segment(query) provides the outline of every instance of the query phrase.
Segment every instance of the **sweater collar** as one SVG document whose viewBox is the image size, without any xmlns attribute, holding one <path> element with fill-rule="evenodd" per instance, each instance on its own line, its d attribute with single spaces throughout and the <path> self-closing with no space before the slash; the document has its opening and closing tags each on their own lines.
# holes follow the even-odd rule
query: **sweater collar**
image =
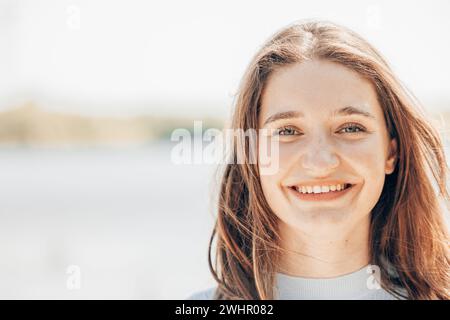
<svg viewBox="0 0 450 320">
<path fill-rule="evenodd" d="M 377 289 L 379 285 L 374 274 L 374 270 L 371 265 L 367 265 L 362 268 L 351 273 L 331 278 L 311 278 L 292 276 L 281 273 L 275 273 L 276 282 L 275 293 L 278 299 L 357 299 L 365 296 Z"/>
</svg>

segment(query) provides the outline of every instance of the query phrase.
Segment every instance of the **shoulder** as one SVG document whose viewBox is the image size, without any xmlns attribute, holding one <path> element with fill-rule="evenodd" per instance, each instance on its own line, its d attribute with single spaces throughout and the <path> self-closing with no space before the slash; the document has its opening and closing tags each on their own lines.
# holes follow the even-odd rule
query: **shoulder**
<svg viewBox="0 0 450 320">
<path fill-rule="evenodd" d="M 215 291 L 217 287 L 212 287 L 205 290 L 199 291 L 192 294 L 187 298 L 185 299 L 188 300 L 213 300 L 213 298 Z"/>
</svg>

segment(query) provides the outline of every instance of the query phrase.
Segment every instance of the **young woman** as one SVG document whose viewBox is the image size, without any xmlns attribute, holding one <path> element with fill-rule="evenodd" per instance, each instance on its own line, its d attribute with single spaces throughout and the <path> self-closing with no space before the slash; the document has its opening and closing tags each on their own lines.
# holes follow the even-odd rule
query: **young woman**
<svg viewBox="0 0 450 320">
<path fill-rule="evenodd" d="M 449 237 L 445 217 L 449 197 L 446 183 L 447 165 L 439 133 L 427 120 L 421 107 L 400 83 L 380 54 L 360 36 L 342 26 L 322 21 L 307 21 L 292 24 L 277 33 L 262 46 L 251 62 L 242 80 L 230 129 L 257 129 L 257 144 L 249 143 L 248 136 L 238 135 L 233 139 L 231 161 L 225 165 L 221 184 L 217 220 L 211 239 L 209 257 L 210 268 L 219 286 L 193 295 L 190 299 L 450 299 L 450 270 Z M 278 165 L 269 172 L 264 168 L 262 158 Z M 252 152 L 257 155 L 257 161 L 251 161 Z M 236 161 L 240 156 L 244 161 Z"/>
</svg>

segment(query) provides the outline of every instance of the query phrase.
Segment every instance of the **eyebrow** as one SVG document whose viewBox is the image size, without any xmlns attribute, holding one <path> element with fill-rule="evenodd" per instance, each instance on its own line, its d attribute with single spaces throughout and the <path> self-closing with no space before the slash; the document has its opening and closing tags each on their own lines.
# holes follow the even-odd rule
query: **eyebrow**
<svg viewBox="0 0 450 320">
<path fill-rule="evenodd" d="M 375 119 L 375 116 L 368 112 L 364 110 L 351 106 L 347 106 L 340 109 L 336 110 L 332 113 L 332 117 L 340 116 L 357 115 L 363 116 L 371 119 Z M 287 119 L 304 117 L 303 112 L 299 111 L 286 111 L 277 113 L 268 117 L 265 121 L 263 125 L 264 126 L 270 123 L 275 121 Z"/>
</svg>

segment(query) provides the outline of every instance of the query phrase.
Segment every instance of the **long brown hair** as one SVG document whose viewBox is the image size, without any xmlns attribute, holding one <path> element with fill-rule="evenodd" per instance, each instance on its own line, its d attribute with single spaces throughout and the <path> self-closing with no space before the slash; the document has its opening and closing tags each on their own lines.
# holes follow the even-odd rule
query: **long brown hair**
<svg viewBox="0 0 450 320">
<path fill-rule="evenodd" d="M 250 63 L 241 82 L 235 101 L 235 108 L 231 123 L 231 129 L 257 129 L 261 95 L 268 78 L 274 70 L 310 59 L 320 59 L 338 63 L 356 72 L 372 82 L 383 111 L 390 137 L 397 140 L 398 156 L 394 172 L 387 176 L 380 198 L 371 213 L 370 242 L 371 263 L 380 267 L 382 287 L 399 298 L 418 299 L 450 299 L 450 271 L 449 236 L 445 218 L 449 196 L 446 183 L 447 165 L 439 132 L 427 120 L 426 112 L 394 75 L 383 57 L 359 35 L 344 27 L 325 21 L 304 21 L 294 23 L 274 34 L 258 51 Z M 209 246 L 209 267 L 218 284 L 215 299 L 274 299 L 274 276 L 282 247 L 278 246 L 280 238 L 277 229 L 278 219 L 265 200 L 259 178 L 258 165 L 248 159 L 252 147 L 243 136 L 238 135 L 233 138 L 229 163 L 225 165 L 220 184 L 217 218 Z M 238 163 L 238 155 L 243 155 L 245 163 Z"/>
</svg>

